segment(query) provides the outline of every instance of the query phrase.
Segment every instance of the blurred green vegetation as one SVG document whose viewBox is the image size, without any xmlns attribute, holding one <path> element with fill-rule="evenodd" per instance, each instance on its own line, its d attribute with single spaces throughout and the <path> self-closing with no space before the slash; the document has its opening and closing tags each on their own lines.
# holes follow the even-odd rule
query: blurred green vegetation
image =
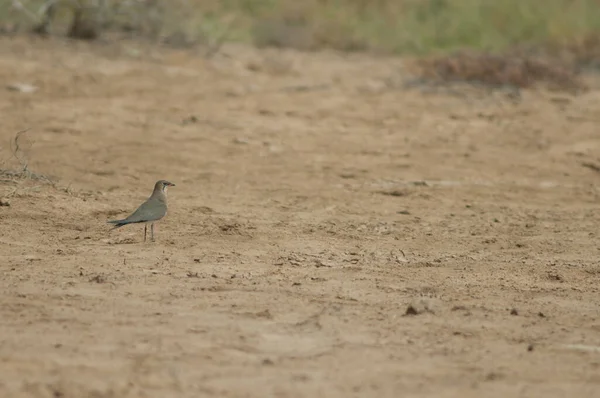
<svg viewBox="0 0 600 398">
<path fill-rule="evenodd" d="M 105 0 L 110 8 L 103 10 L 102 29 L 120 30 L 146 37 L 162 40 L 175 37 L 187 44 L 201 43 L 226 35 L 227 40 L 251 43 L 261 46 L 293 47 L 308 50 L 330 48 L 348 51 L 370 51 L 383 53 L 426 54 L 450 51 L 463 48 L 491 51 L 503 51 L 518 45 L 556 44 L 567 43 L 598 34 L 600 30 L 600 0 L 144 0 Z M 44 0 L 20 0 L 30 13 L 15 8 L 11 0 L 0 0 L 0 24 L 17 26 L 18 31 L 35 24 L 35 18 Z M 61 0 L 52 33 L 60 34 L 68 29 L 71 9 L 80 3 L 93 14 L 97 0 Z"/>
</svg>

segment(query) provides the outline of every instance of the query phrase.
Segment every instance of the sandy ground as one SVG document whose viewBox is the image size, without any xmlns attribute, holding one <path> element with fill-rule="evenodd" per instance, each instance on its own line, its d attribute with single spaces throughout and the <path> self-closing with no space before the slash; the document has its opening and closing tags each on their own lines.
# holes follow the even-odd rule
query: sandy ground
<svg viewBox="0 0 600 398">
<path fill-rule="evenodd" d="M 583 164 L 600 164 L 600 88 L 576 97 L 557 92 L 527 91 L 517 103 L 502 93 L 489 94 L 475 90 L 430 90 L 401 87 L 403 62 L 397 59 L 255 50 L 231 46 L 209 61 L 185 51 L 151 49 L 139 44 L 105 45 L 1 38 L 0 43 L 0 151 L 4 170 L 17 167 L 8 144 L 17 131 L 30 127 L 20 143 L 30 171 L 57 179 L 54 186 L 33 179 L 0 181 L 0 192 L 11 204 L 0 208 L 0 396 L 5 397 L 588 397 L 600 397 L 600 348 L 599 173 Z M 126 216 L 149 195 L 157 179 L 167 179 L 178 185 L 169 191 L 169 215 L 156 226 L 156 243 L 143 242 L 143 226 L 131 226 L 110 232 L 106 220 Z M 16 82 L 39 87 L 33 94 L 5 89 Z"/>
</svg>

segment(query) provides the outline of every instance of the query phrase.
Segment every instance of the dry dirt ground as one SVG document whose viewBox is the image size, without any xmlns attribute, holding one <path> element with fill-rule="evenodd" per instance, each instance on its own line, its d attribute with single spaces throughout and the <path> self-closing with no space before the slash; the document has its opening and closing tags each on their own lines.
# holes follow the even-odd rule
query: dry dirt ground
<svg viewBox="0 0 600 398">
<path fill-rule="evenodd" d="M 209 61 L 186 50 L 162 50 L 133 43 L 116 45 L 8 38 L 0 39 L 0 143 L 4 170 L 17 167 L 8 144 L 18 130 L 30 128 L 20 143 L 30 171 L 56 178 L 56 184 L 2 177 L 0 188 L 11 204 L 0 208 L 0 396 L 5 397 L 524 397 L 600 397 L 600 173 L 591 166 L 600 164 L 600 88 L 575 97 L 557 92 L 525 91 L 519 103 L 504 94 L 459 88 L 437 90 L 402 87 L 403 61 L 395 59 L 328 53 L 306 54 L 229 46 Z M 125 216 L 148 196 L 155 181 L 164 178 L 178 185 L 169 191 L 169 215 L 156 227 L 156 243 L 143 243 L 143 226 L 131 226 L 110 232 L 106 220 Z M 6 89 L 17 82 L 38 87 L 32 94 Z"/>
</svg>

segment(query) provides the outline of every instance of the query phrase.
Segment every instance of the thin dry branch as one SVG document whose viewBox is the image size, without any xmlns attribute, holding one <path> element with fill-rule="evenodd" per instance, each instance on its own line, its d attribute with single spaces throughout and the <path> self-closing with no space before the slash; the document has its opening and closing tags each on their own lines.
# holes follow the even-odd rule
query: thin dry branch
<svg viewBox="0 0 600 398">
<path fill-rule="evenodd" d="M 24 179 L 26 178 L 39 181 L 43 181 L 52 184 L 53 182 L 50 178 L 44 175 L 33 172 L 29 169 L 28 160 L 22 145 L 21 140 L 25 133 L 26 133 L 32 128 L 27 128 L 16 133 L 10 143 L 10 147 L 13 157 L 18 161 L 20 168 L 15 170 L 7 169 L 0 169 L 0 176 L 3 177 L 13 179 Z"/>
<path fill-rule="evenodd" d="M 579 78 L 577 70 L 557 59 L 546 59 L 518 53 L 494 54 L 461 51 L 453 54 L 419 60 L 416 64 L 419 76 L 430 81 L 449 83 L 456 82 L 464 82 L 481 84 L 493 87 L 508 87 L 528 88 L 540 83 L 561 90 L 578 92 L 586 89 L 585 85 Z"/>
<path fill-rule="evenodd" d="M 27 133 L 31 128 L 27 128 L 16 133 L 14 137 L 10 142 L 10 148 L 13 155 L 17 160 L 21 166 L 24 173 L 28 172 L 28 165 L 26 157 L 23 153 L 21 146 L 19 142 L 23 134 Z M 23 154 L 23 156 L 19 156 L 19 153 Z"/>
</svg>

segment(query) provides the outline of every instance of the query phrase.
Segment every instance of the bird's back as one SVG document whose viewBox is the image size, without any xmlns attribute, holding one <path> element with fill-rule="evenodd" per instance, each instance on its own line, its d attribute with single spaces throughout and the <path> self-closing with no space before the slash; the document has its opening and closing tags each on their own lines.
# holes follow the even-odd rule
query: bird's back
<svg viewBox="0 0 600 398">
<path fill-rule="evenodd" d="M 128 217 L 124 220 L 131 223 L 151 221 L 155 221 L 160 219 L 166 215 L 167 210 L 167 206 L 166 201 L 160 198 L 153 195 L 147 200 L 135 211 Z"/>
<path fill-rule="evenodd" d="M 120 220 L 112 220 L 107 222 L 114 224 L 116 228 L 125 225 L 133 223 L 138 223 L 155 221 L 159 220 L 165 216 L 167 212 L 167 206 L 166 195 L 160 189 L 155 189 L 152 195 L 134 211 L 131 215 L 124 219 Z"/>
</svg>

